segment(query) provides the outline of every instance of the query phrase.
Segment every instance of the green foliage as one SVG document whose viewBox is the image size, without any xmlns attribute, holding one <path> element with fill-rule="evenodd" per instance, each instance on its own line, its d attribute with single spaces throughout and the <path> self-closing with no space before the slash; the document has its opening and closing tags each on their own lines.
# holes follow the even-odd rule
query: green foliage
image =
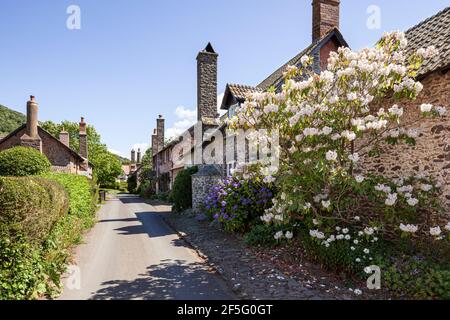
<svg viewBox="0 0 450 320">
<path fill-rule="evenodd" d="M 116 156 L 108 152 L 104 152 L 106 153 L 99 154 L 95 160 L 95 164 L 96 176 L 97 180 L 100 185 L 104 185 L 111 184 L 115 183 L 117 177 L 123 173 L 122 166 L 120 161 Z"/>
<path fill-rule="evenodd" d="M 199 169 L 195 166 L 183 170 L 179 172 L 175 179 L 173 187 L 172 194 L 174 205 L 174 211 L 181 212 L 188 209 L 192 207 L 192 181 L 191 176 L 196 173 Z"/>
<path fill-rule="evenodd" d="M 43 176 L 46 178 L 60 183 L 66 190 L 69 196 L 69 214 L 78 217 L 86 223 L 85 227 L 88 228 L 94 223 L 94 214 L 96 210 L 96 206 L 98 197 L 98 189 L 96 185 L 86 177 L 77 175 L 60 173 L 50 173 Z"/>
<path fill-rule="evenodd" d="M 89 160 L 94 166 L 93 174 L 99 184 L 106 184 L 114 181 L 122 173 L 121 162 L 119 157 L 109 152 L 106 145 L 101 142 L 101 136 L 92 125 L 87 125 L 88 150 L 89 156 Z M 75 122 L 64 121 L 60 124 L 56 124 L 50 121 L 46 121 L 40 126 L 57 138 L 62 130 L 69 132 L 70 140 L 70 148 L 78 152 L 79 148 L 79 124 Z"/>
<path fill-rule="evenodd" d="M 127 186 L 128 192 L 133 194 L 137 192 L 137 180 L 136 175 L 131 175 L 130 177 L 129 175 L 127 182 Z"/>
<path fill-rule="evenodd" d="M 0 220 L 2 236 L 8 236 L 9 239 L 14 240 L 15 234 L 22 235 L 31 241 L 38 242 L 45 238 L 55 223 L 67 212 L 68 204 L 67 194 L 62 186 L 58 183 L 41 178 L 33 177 L 12 178 L 0 178 Z"/>
<path fill-rule="evenodd" d="M 24 147 L 14 147 L 0 152 L 0 176 L 26 176 L 37 175 L 42 173 L 49 172 L 51 168 L 51 164 L 45 155 L 32 148 Z"/>
<path fill-rule="evenodd" d="M 244 240 L 247 245 L 253 246 L 274 247 L 278 242 L 274 239 L 274 234 L 279 230 L 276 230 L 275 226 L 266 224 L 260 224 L 253 227 L 245 236 Z"/>
<path fill-rule="evenodd" d="M 8 134 L 13 131 L 26 122 L 26 116 L 18 112 L 12 110 L 2 105 L 0 105 L 0 134 Z"/>
<path fill-rule="evenodd" d="M 92 225 L 94 221 L 94 213 L 97 196 L 97 186 L 85 177 L 67 174 L 45 174 L 46 178 L 41 177 L 13 178 L 0 178 L 0 289 L 0 300 L 7 299 L 36 299 L 44 295 L 55 297 L 61 289 L 60 279 L 65 270 L 72 246 L 80 242 L 83 230 Z"/>
</svg>

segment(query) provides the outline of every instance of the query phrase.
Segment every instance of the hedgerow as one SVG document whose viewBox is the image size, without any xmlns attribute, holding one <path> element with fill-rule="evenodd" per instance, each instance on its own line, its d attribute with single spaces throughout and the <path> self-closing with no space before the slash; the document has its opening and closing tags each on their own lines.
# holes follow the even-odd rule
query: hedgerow
<svg viewBox="0 0 450 320">
<path fill-rule="evenodd" d="M 97 198 L 95 186 L 85 177 L 67 174 L 46 174 L 45 177 L 0 178 L 0 300 L 7 299 L 35 299 L 45 295 L 49 297 L 57 296 L 61 288 L 61 275 L 64 273 L 69 256 L 71 246 L 80 242 L 83 231 L 94 223 L 95 203 Z"/>
</svg>

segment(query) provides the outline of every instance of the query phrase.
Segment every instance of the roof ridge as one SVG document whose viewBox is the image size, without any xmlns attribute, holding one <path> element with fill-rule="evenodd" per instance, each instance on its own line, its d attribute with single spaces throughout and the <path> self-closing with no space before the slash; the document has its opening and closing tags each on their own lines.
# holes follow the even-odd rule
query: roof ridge
<svg viewBox="0 0 450 320">
<path fill-rule="evenodd" d="M 450 11 L 450 6 L 445 8 L 433 15 L 420 22 L 412 27 L 405 31 L 405 34 L 409 33 L 427 23 L 442 15 L 448 11 Z"/>
</svg>

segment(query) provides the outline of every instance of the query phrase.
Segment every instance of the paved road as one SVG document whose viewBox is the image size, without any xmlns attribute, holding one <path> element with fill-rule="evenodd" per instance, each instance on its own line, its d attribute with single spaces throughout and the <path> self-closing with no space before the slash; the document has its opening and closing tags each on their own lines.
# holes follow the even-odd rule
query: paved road
<svg viewBox="0 0 450 320">
<path fill-rule="evenodd" d="M 175 232 L 168 227 L 160 217 L 168 207 L 150 205 L 145 203 L 138 197 L 127 195 L 121 195 L 105 203 L 99 213 L 99 222 L 86 236 L 83 244 L 76 248 L 74 265 L 69 268 L 69 275 L 63 281 L 65 288 L 60 299 L 65 300 L 104 299 L 187 299 L 197 300 L 234 299 L 233 295 L 222 280 L 216 275 L 209 273 L 201 258 L 180 239 Z"/>
</svg>

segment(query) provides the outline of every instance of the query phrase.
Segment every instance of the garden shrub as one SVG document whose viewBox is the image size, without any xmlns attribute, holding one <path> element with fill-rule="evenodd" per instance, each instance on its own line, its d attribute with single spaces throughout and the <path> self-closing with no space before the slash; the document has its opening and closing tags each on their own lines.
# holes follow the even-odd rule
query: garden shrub
<svg viewBox="0 0 450 320">
<path fill-rule="evenodd" d="M 181 212 L 190 208 L 192 208 L 192 180 L 191 176 L 198 172 L 198 167 L 194 166 L 183 170 L 179 172 L 175 179 L 172 192 L 173 204 L 173 209 L 178 212 Z"/>
<path fill-rule="evenodd" d="M 53 226 L 63 215 L 67 213 L 68 203 L 68 199 L 66 191 L 59 183 L 36 177 L 31 178 L 25 177 L 18 178 L 8 177 L 6 178 L 0 178 L 0 223 L 2 227 L 3 236 L 7 235 L 13 241 L 15 234 L 23 236 L 33 242 L 40 242 L 47 236 Z"/>
<path fill-rule="evenodd" d="M 274 238 L 274 234 L 278 231 L 275 226 L 266 224 L 259 224 L 255 226 L 245 235 L 244 240 L 247 245 L 254 246 L 271 247 L 276 246 L 277 242 Z"/>
<path fill-rule="evenodd" d="M 43 295 L 54 297 L 58 294 L 61 288 L 61 276 L 64 272 L 70 255 L 71 246 L 80 243 L 82 232 L 93 224 L 98 190 L 96 184 L 85 177 L 70 174 L 50 173 L 40 177 L 12 178 L 0 178 L 0 288 L 0 299 L 35 299 Z"/>
<path fill-rule="evenodd" d="M 128 177 L 127 182 L 127 188 L 129 193 L 133 194 L 137 192 L 137 180 L 136 175 L 132 175 Z"/>
<path fill-rule="evenodd" d="M 223 224 L 226 230 L 232 232 L 245 232 L 255 225 L 263 223 L 260 218 L 264 213 L 268 209 L 272 206 L 272 201 L 273 193 L 271 185 L 265 183 L 255 177 L 251 180 L 244 180 L 236 176 L 226 178 L 219 184 L 213 187 L 211 193 L 206 197 L 205 206 L 207 215 L 212 221 L 213 219 Z"/>
<path fill-rule="evenodd" d="M 51 168 L 51 164 L 45 155 L 42 154 L 35 149 L 27 147 L 14 147 L 0 152 L 0 176 L 26 176 L 37 175 L 42 173 L 49 172 Z"/>
</svg>

